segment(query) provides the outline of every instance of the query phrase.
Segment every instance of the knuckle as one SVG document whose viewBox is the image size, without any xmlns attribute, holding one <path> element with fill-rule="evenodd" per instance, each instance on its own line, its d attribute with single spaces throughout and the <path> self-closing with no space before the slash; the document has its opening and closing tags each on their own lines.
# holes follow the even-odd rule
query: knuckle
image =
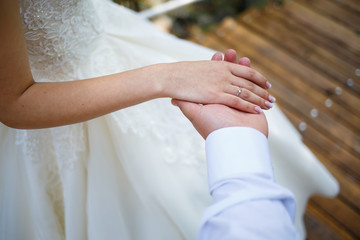
<svg viewBox="0 0 360 240">
<path fill-rule="evenodd" d="M 230 78 L 230 74 L 228 73 L 229 72 L 223 69 L 219 69 L 219 71 L 216 71 L 216 78 L 220 80 L 222 81 L 220 82 L 226 81 L 228 82 Z"/>
<path fill-rule="evenodd" d="M 221 94 L 216 91 L 209 91 L 208 96 L 208 97 L 211 102 L 218 101 L 216 100 L 221 99 Z"/>
<path fill-rule="evenodd" d="M 250 98 L 250 94 L 251 96 L 250 92 L 246 89 L 242 91 L 241 94 L 241 98 L 246 99 Z"/>
<path fill-rule="evenodd" d="M 262 108 L 267 108 L 267 106 L 265 104 L 265 100 L 260 99 L 259 102 L 258 106 L 260 106 Z"/>
<path fill-rule="evenodd" d="M 259 97 L 264 99 L 267 100 L 268 100 L 269 94 L 267 91 L 261 88 L 260 87 L 256 93 Z"/>
<path fill-rule="evenodd" d="M 260 78 L 263 84 L 266 84 L 267 80 L 267 78 L 262 75 L 260 75 L 261 77 Z"/>
<path fill-rule="evenodd" d="M 252 92 L 254 92 L 255 88 L 255 85 L 251 83 L 248 83 L 248 85 L 247 89 Z"/>
<path fill-rule="evenodd" d="M 253 104 L 249 103 L 246 103 L 244 107 L 245 107 L 245 111 L 248 112 L 253 112 L 253 107 L 254 109 Z"/>
<path fill-rule="evenodd" d="M 263 97 L 265 100 L 269 100 L 269 98 L 270 94 L 266 91 L 264 91 Z"/>
<path fill-rule="evenodd" d="M 224 61 L 219 61 L 218 64 L 219 62 L 219 66 L 220 68 L 229 70 L 229 66 L 228 62 Z"/>
<path fill-rule="evenodd" d="M 239 98 L 231 98 L 229 102 L 231 106 L 239 108 L 237 107 L 240 107 L 241 104 L 239 103 L 241 102 Z"/>
<path fill-rule="evenodd" d="M 229 74 L 224 74 L 223 79 L 225 80 L 223 81 L 230 82 L 231 82 L 232 76 Z"/>
<path fill-rule="evenodd" d="M 260 74 L 260 77 L 261 81 L 265 84 L 267 80 L 267 79 L 264 75 Z"/>
<path fill-rule="evenodd" d="M 248 75 L 250 79 L 251 77 L 251 79 L 255 77 L 256 73 L 257 72 L 253 69 L 249 68 L 248 71 Z"/>
<path fill-rule="evenodd" d="M 246 82 L 244 86 L 245 88 L 251 91 L 253 88 L 253 84 L 251 82 L 247 81 Z"/>
<path fill-rule="evenodd" d="M 251 113 L 255 111 L 253 110 L 255 106 L 251 103 L 246 101 L 246 100 L 239 98 L 235 98 L 231 100 L 232 105 L 231 106 L 237 109 L 242 111 Z"/>
</svg>

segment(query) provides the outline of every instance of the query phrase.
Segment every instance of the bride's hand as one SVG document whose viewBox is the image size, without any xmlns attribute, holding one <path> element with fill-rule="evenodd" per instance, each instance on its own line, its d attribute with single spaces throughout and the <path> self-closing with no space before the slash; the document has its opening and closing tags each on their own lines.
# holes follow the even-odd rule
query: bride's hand
<svg viewBox="0 0 360 240">
<path fill-rule="evenodd" d="M 167 69 L 166 81 L 164 84 L 164 95 L 177 99 L 206 104 L 214 103 L 223 104 L 245 112 L 254 113 L 261 113 L 261 108 L 269 109 L 270 104 L 269 99 L 270 95 L 266 90 L 270 86 L 266 78 L 258 72 L 251 68 L 230 62 L 222 61 L 200 61 L 196 62 L 185 62 L 171 63 Z M 242 92 L 237 96 L 240 88 Z"/>
<path fill-rule="evenodd" d="M 212 56 L 211 60 L 216 61 L 225 61 L 237 64 L 237 53 L 236 51 L 232 49 L 228 49 L 224 54 L 224 59 L 221 53 L 216 53 Z M 241 57 L 238 62 L 238 64 L 249 67 L 251 67 L 251 62 L 249 58 L 245 57 Z M 269 95 L 268 102 L 266 103 L 265 101 L 266 108 L 264 109 L 268 109 L 272 107 L 272 102 L 273 104 L 276 100 L 273 96 Z M 268 89 L 271 88 L 271 84 L 268 82 L 266 83 L 268 84 L 267 87 Z M 256 105 L 256 102 L 252 102 L 255 103 Z"/>
</svg>

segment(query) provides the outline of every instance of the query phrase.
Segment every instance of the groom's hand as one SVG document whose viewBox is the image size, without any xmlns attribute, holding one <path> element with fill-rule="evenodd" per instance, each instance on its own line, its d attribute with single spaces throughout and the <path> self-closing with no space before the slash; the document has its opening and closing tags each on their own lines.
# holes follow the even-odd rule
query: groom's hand
<svg viewBox="0 0 360 240">
<path fill-rule="evenodd" d="M 224 57 L 224 61 L 230 62 L 233 63 L 237 63 L 237 55 L 236 51 L 232 49 L 229 49 L 225 52 Z M 243 58 L 240 58 L 238 63 L 241 65 L 245 66 L 250 67 L 251 63 L 249 58 L 245 57 L 241 57 Z M 216 61 L 222 61 L 223 59 L 222 54 L 220 53 L 215 53 L 212 58 L 211 60 Z"/>
<path fill-rule="evenodd" d="M 253 128 L 263 133 L 267 138 L 268 134 L 268 127 L 266 118 L 264 113 L 258 114 L 254 114 L 242 112 L 236 110 L 223 105 L 215 104 L 211 104 L 205 105 L 177 100 L 172 100 L 173 104 L 178 106 L 186 117 L 190 120 L 195 128 L 205 140 L 209 134 L 214 131 L 222 128 L 239 126 L 240 127 L 248 127 Z"/>
</svg>

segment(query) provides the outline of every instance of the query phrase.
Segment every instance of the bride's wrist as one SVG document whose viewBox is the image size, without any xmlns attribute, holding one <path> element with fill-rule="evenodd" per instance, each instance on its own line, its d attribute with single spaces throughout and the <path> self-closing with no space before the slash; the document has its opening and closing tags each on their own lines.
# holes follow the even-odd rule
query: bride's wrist
<svg viewBox="0 0 360 240">
<path fill-rule="evenodd" d="M 152 73 L 154 75 L 150 76 L 150 80 L 151 79 L 153 83 L 152 83 L 155 92 L 156 98 L 168 97 L 172 97 L 171 88 L 171 77 L 173 70 L 172 71 L 173 64 L 171 63 L 162 63 L 158 64 L 152 65 L 153 70 Z"/>
</svg>

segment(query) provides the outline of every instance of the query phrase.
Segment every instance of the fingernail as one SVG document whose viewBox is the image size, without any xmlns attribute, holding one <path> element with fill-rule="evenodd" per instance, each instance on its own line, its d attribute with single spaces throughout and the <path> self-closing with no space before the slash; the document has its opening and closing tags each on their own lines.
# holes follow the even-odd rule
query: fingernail
<svg viewBox="0 0 360 240">
<path fill-rule="evenodd" d="M 272 87 L 271 82 L 270 84 L 267 80 L 266 82 L 266 86 L 268 90 L 269 89 Z"/>
<path fill-rule="evenodd" d="M 269 95 L 269 100 L 271 103 L 275 103 L 276 102 L 276 98 L 271 95 Z"/>
<path fill-rule="evenodd" d="M 272 108 L 273 106 L 273 104 L 267 101 L 265 101 L 265 106 L 268 108 Z"/>
<path fill-rule="evenodd" d="M 261 108 L 257 106 L 254 108 L 257 113 L 262 113 L 263 112 Z"/>
</svg>

